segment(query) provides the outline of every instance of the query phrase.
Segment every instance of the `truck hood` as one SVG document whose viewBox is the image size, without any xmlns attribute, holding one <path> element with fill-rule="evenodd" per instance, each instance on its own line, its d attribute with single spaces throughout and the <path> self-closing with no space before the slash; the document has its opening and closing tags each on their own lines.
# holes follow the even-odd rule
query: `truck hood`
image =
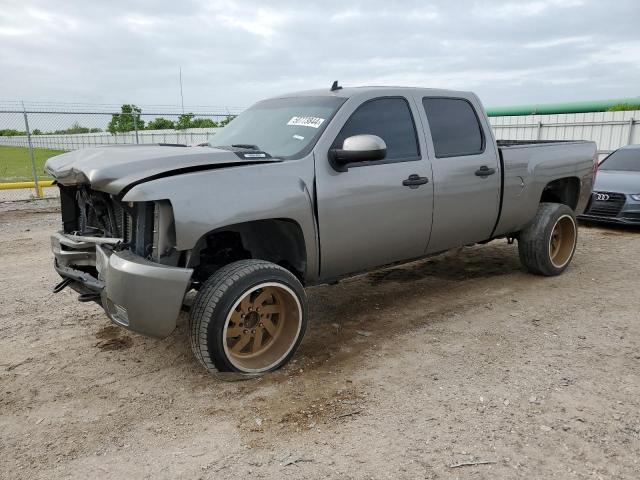
<svg viewBox="0 0 640 480">
<path fill-rule="evenodd" d="M 611 192 L 615 192 L 627 194 L 640 194 L 640 172 L 626 171 L 600 170 L 597 173 L 593 191 Z"/>
<path fill-rule="evenodd" d="M 127 187 L 151 179 L 193 171 L 282 161 L 270 157 L 263 152 L 250 151 L 239 149 L 230 150 L 198 146 L 191 147 L 156 145 L 125 145 L 90 148 L 73 151 L 50 158 L 45 165 L 45 171 L 52 175 L 58 183 L 65 185 L 90 184 L 93 189 L 113 194 L 118 194 Z"/>
</svg>

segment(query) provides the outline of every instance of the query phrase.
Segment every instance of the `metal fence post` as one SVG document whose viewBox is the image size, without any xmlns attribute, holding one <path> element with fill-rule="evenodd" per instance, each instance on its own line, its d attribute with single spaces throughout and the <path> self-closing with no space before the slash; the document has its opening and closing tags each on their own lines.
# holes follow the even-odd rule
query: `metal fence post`
<svg viewBox="0 0 640 480">
<path fill-rule="evenodd" d="M 540 140 L 541 138 L 542 122 L 540 121 L 537 122 L 537 127 L 536 140 Z"/>
<path fill-rule="evenodd" d="M 133 120 L 135 135 L 136 144 L 140 143 L 139 142 L 138 133 L 137 122 L 137 118 L 135 110 L 136 109 L 132 109 Z"/>
<path fill-rule="evenodd" d="M 36 168 L 35 161 L 34 153 L 32 143 L 30 130 L 28 120 L 28 116 L 23 102 L 22 101 L 23 112 L 26 132 L 27 136 L 28 146 L 32 168 L 32 172 L 34 180 L 34 186 L 36 191 L 36 195 L 40 198 L 43 198 L 43 193 L 39 185 Z"/>
<path fill-rule="evenodd" d="M 633 138 L 633 131 L 635 120 L 632 116 L 629 121 L 629 128 L 627 141 L 627 145 L 628 145 L 632 144 Z"/>
</svg>

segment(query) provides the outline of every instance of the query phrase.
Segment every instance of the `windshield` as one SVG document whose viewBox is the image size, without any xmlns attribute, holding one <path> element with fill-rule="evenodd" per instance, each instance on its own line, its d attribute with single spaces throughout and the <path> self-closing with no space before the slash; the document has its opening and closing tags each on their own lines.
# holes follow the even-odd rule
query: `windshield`
<svg viewBox="0 0 640 480">
<path fill-rule="evenodd" d="M 217 132 L 210 143 L 213 147 L 220 146 L 237 146 L 241 148 L 253 148 L 265 152 L 274 157 L 290 158 L 305 154 L 311 149 L 334 114 L 346 99 L 326 96 L 328 97 L 300 97 L 273 99 L 260 102 L 254 105 L 242 113 L 222 129 Z"/>
<path fill-rule="evenodd" d="M 616 151 L 606 158 L 599 167 L 599 170 L 633 171 L 640 172 L 640 149 L 621 149 Z"/>
</svg>

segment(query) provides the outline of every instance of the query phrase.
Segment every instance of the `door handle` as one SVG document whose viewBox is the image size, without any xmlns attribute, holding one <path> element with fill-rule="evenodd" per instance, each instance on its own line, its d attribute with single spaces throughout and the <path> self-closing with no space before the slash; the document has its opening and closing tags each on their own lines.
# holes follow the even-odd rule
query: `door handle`
<svg viewBox="0 0 640 480">
<path fill-rule="evenodd" d="M 485 177 L 490 176 L 488 175 L 492 175 L 497 171 L 493 168 L 490 168 L 486 166 L 481 166 L 475 173 L 476 176 Z"/>
<path fill-rule="evenodd" d="M 414 189 L 421 185 L 425 184 L 429 181 L 427 177 L 422 177 L 416 174 L 411 174 L 408 178 L 402 181 L 402 185 L 407 186 L 413 189 Z"/>
</svg>

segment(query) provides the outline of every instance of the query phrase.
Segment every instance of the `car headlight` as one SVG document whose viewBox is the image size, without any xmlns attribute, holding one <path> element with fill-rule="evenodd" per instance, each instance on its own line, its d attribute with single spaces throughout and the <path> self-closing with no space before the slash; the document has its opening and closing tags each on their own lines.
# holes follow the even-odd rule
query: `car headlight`
<svg viewBox="0 0 640 480">
<path fill-rule="evenodd" d="M 640 194 L 631 194 L 630 196 L 633 200 L 638 201 L 640 201 Z"/>
</svg>

